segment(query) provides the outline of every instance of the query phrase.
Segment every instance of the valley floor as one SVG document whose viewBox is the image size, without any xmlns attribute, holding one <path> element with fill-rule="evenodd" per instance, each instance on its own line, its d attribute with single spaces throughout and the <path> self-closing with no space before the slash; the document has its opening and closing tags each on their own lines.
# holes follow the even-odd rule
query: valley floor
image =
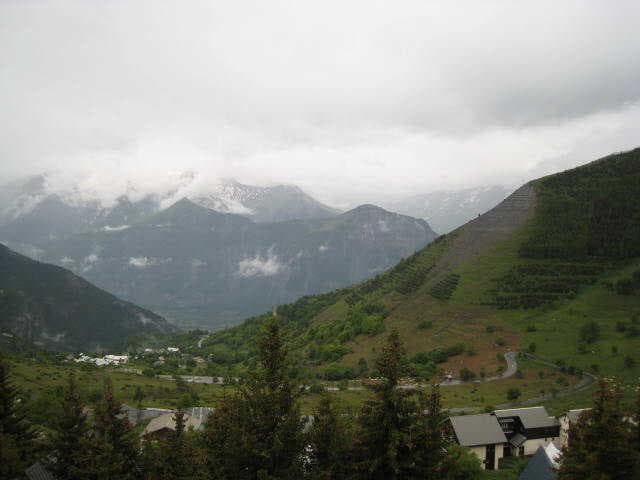
<svg viewBox="0 0 640 480">
<path fill-rule="evenodd" d="M 191 404 L 201 406 L 216 406 L 220 399 L 233 393 L 235 387 L 231 385 L 182 384 L 178 385 L 173 381 L 147 377 L 115 367 L 96 367 L 92 365 L 80 365 L 45 357 L 11 357 L 10 362 L 13 379 L 25 394 L 33 411 L 32 417 L 45 427 L 59 400 L 68 375 L 73 372 L 77 379 L 81 394 L 88 403 L 97 396 L 103 380 L 106 376 L 112 380 L 115 393 L 124 404 L 136 405 L 134 398 L 138 387 L 143 393 L 142 407 L 174 408 L 188 396 Z M 478 411 L 532 403 L 546 405 L 550 413 L 557 414 L 569 408 L 578 408 L 590 405 L 592 386 L 573 393 L 573 388 L 580 384 L 580 379 L 563 373 L 537 361 L 525 357 L 518 359 L 518 375 L 489 382 L 476 382 L 448 385 L 441 389 L 444 406 L 453 413 Z M 345 413 L 358 414 L 364 402 L 372 397 L 371 391 L 362 385 L 360 381 L 340 382 L 322 382 L 322 386 L 329 389 L 336 401 L 338 408 Z M 321 394 L 306 392 L 301 397 L 302 414 L 311 414 L 319 401 Z M 508 400 L 509 391 L 518 391 L 517 400 Z"/>
</svg>

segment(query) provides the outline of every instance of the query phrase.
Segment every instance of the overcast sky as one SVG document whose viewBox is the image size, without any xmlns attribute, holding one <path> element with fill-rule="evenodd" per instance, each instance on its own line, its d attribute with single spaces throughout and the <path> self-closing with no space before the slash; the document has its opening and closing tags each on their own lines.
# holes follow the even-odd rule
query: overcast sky
<svg viewBox="0 0 640 480">
<path fill-rule="evenodd" d="M 296 183 L 328 203 L 343 206 L 386 196 L 496 183 L 514 185 L 546 173 L 640 145 L 640 4 L 637 0 L 457 2 L 346 0 L 300 1 L 70 1 L 0 0 L 0 180 L 50 169 L 91 172 L 105 185 L 119 185 L 118 179 L 133 178 L 151 185 L 187 168 L 211 177 L 234 177 L 247 183 Z"/>
</svg>

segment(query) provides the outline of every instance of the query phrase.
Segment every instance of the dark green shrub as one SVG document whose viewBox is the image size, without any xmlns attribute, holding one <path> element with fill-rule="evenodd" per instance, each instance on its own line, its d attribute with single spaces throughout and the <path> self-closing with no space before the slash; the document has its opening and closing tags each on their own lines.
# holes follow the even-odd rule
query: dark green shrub
<svg viewBox="0 0 640 480">
<path fill-rule="evenodd" d="M 514 401 L 518 399 L 521 395 L 521 391 L 519 389 L 515 388 L 509 388 L 507 392 L 507 399 L 510 401 Z"/>
<path fill-rule="evenodd" d="M 428 329 L 432 328 L 433 322 L 431 321 L 425 320 L 423 320 L 419 322 L 417 326 L 418 329 Z"/>
<path fill-rule="evenodd" d="M 464 367 L 459 371 L 460 379 L 463 381 L 470 381 L 476 378 L 476 373 L 466 367 Z"/>
<path fill-rule="evenodd" d="M 589 321 L 582 326 L 580 330 L 580 334 L 579 335 L 581 340 L 587 343 L 593 343 L 599 338 L 600 334 L 600 328 L 599 324 L 594 321 Z"/>
<path fill-rule="evenodd" d="M 635 365 L 636 364 L 635 359 L 628 355 L 624 357 L 624 364 L 625 368 L 633 368 Z"/>
</svg>

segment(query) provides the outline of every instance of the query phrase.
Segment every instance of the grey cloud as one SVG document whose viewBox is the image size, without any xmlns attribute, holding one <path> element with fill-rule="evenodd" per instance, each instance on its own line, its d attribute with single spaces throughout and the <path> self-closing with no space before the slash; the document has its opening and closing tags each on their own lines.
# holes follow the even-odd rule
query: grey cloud
<svg viewBox="0 0 640 480">
<path fill-rule="evenodd" d="M 547 165 L 583 162 L 608 149 L 617 150 L 634 146 L 640 132 L 637 104 L 640 100 L 640 3 L 631 1 L 507 2 L 333 1 L 140 2 L 118 1 L 105 2 L 6 1 L 0 4 L 0 125 L 1 176 L 10 177 L 45 169 L 78 169 L 91 173 L 101 189 L 122 189 L 123 176 L 147 184 L 186 169 L 260 182 L 293 181 L 332 203 L 344 205 L 375 196 L 471 182 L 515 182 Z"/>
</svg>

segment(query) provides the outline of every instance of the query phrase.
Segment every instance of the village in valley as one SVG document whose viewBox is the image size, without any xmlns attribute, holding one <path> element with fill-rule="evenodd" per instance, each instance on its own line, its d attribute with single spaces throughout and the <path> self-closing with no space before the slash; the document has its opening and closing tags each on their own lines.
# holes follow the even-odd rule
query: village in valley
<svg viewBox="0 0 640 480">
<path fill-rule="evenodd" d="M 519 480 L 556 480 L 562 449 L 567 447 L 570 427 L 578 422 L 582 415 L 588 416 L 589 408 L 567 410 L 557 416 L 550 415 L 544 406 L 521 406 L 521 407 L 497 409 L 473 414 L 474 408 L 454 407 L 443 423 L 443 431 L 450 441 L 467 449 L 480 460 L 482 469 L 490 471 L 499 470 L 505 462 L 527 459 Z M 153 377 L 173 383 L 208 385 L 236 385 L 241 381 L 240 377 L 199 375 L 193 373 L 205 371 L 212 358 L 194 354 L 208 335 L 202 335 L 198 341 L 183 343 L 183 348 L 191 353 L 182 352 L 178 346 L 165 346 L 147 347 L 133 353 L 92 356 L 85 354 L 67 355 L 64 361 L 101 367 L 111 367 L 122 373 L 151 376 L 149 366 L 154 367 Z M 216 409 L 211 406 L 182 406 L 178 408 L 142 407 L 141 397 L 137 406 L 123 404 L 122 411 L 132 426 L 137 427 L 141 441 L 169 441 L 179 427 L 187 431 L 202 432 L 207 417 Z M 382 382 L 383 378 L 369 378 L 340 385 L 336 382 L 324 382 L 320 385 L 300 385 L 307 393 L 314 388 L 337 393 L 344 391 L 360 392 Z M 513 377 L 518 371 L 517 354 L 507 352 L 507 367 L 497 376 L 483 379 L 484 383 Z M 456 378 L 451 370 L 443 370 L 440 385 L 445 388 L 477 384 L 482 380 L 463 380 Z M 428 384 L 414 378 L 404 378 L 397 388 L 416 391 L 427 388 Z M 315 419 L 313 413 L 301 416 L 305 433 L 312 429 Z M 587 387 L 597 380 L 595 376 L 589 374 Z M 177 373 L 158 373 L 170 370 Z M 189 374 L 179 373 L 188 370 Z M 629 417 L 628 422 L 635 422 Z"/>
</svg>

